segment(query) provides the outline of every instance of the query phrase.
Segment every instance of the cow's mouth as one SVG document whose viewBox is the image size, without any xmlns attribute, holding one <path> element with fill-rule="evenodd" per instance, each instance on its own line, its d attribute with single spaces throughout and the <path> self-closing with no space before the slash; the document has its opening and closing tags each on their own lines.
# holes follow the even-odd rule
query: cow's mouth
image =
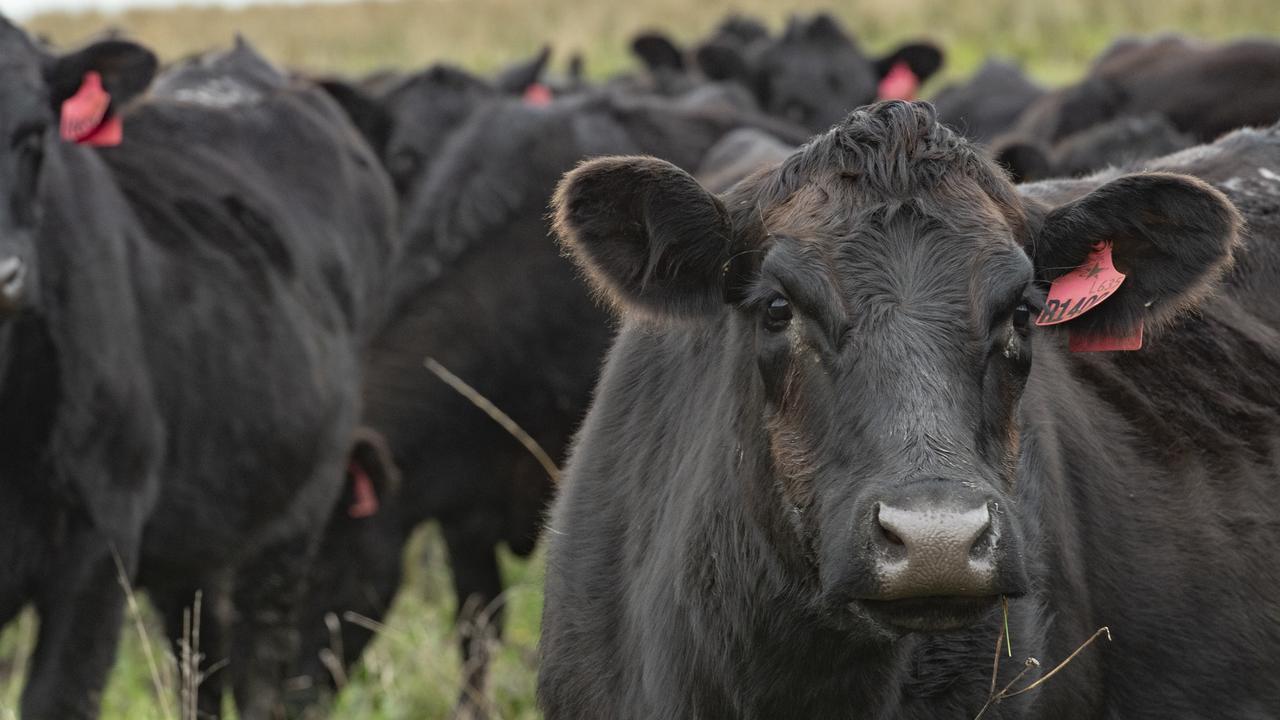
<svg viewBox="0 0 1280 720">
<path fill-rule="evenodd" d="M 961 629 L 975 625 L 999 606 L 999 595 L 973 597 L 963 596 L 937 596 L 888 600 L 877 600 L 863 599 L 856 602 L 870 617 L 882 624 L 901 631 L 916 632 L 935 632 Z"/>
</svg>

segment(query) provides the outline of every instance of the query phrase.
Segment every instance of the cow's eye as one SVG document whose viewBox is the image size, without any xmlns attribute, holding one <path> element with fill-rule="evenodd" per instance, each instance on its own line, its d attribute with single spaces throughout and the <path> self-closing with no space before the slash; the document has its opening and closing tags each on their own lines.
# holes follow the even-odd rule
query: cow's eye
<svg viewBox="0 0 1280 720">
<path fill-rule="evenodd" d="M 1031 310 L 1026 302 L 1021 302 L 1015 308 L 1012 313 L 1011 319 L 1014 330 L 1021 336 L 1026 336 L 1029 329 Z"/>
<path fill-rule="evenodd" d="M 778 331 L 784 329 L 789 323 L 793 316 L 791 305 L 787 299 L 780 295 L 774 297 L 769 303 L 765 310 L 765 324 L 767 328 L 773 331 Z"/>
</svg>

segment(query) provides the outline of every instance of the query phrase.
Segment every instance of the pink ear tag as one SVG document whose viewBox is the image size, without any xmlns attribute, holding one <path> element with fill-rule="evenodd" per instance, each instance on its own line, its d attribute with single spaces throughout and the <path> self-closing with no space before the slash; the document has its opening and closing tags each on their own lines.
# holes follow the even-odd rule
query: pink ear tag
<svg viewBox="0 0 1280 720">
<path fill-rule="evenodd" d="M 348 465 L 348 472 L 352 477 L 353 502 L 348 508 L 348 516 L 356 519 L 367 518 L 377 513 L 380 506 L 375 489 L 371 480 L 365 470 L 357 463 L 353 462 Z"/>
<path fill-rule="evenodd" d="M 1116 292 L 1126 277 L 1115 269 L 1112 258 L 1112 246 L 1109 240 L 1096 246 L 1080 266 L 1061 276 L 1052 282 L 1044 308 L 1036 321 L 1036 325 L 1045 326 L 1067 322 L 1090 310 Z"/>
<path fill-rule="evenodd" d="M 87 71 L 84 76 L 80 87 L 77 92 L 62 103 L 60 121 L 60 134 L 63 140 L 94 146 L 116 146 L 122 141 L 122 124 L 118 116 L 106 117 L 111 101 L 110 95 L 103 88 L 100 74 L 95 71 Z"/>
<path fill-rule="evenodd" d="M 1111 241 L 1105 241 L 1096 246 L 1080 266 L 1053 281 L 1044 308 L 1035 323 L 1040 326 L 1054 325 L 1072 320 L 1095 307 L 1117 291 L 1126 277 L 1114 267 Z M 1084 335 L 1074 332 L 1070 334 L 1069 347 L 1072 352 L 1088 352 L 1118 350 L 1136 350 L 1142 347 L 1143 326 L 1140 322 L 1131 333 L 1121 336 Z"/>
<path fill-rule="evenodd" d="M 877 95 L 877 100 L 914 100 L 918 91 L 920 83 L 917 76 L 905 61 L 897 61 L 881 80 L 878 86 Z"/>
<path fill-rule="evenodd" d="M 533 83 L 526 88 L 522 96 L 523 103 L 528 106 L 541 107 L 547 106 L 552 102 L 553 96 L 552 91 L 545 85 L 541 83 Z"/>
</svg>

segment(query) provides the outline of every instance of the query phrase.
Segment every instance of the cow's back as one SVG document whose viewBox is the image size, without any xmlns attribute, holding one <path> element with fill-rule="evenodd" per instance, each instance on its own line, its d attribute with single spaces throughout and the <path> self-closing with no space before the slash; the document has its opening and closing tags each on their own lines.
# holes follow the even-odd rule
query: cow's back
<svg viewBox="0 0 1280 720">
<path fill-rule="evenodd" d="M 382 311 L 382 281 L 394 258 L 393 207 L 389 187 L 376 162 L 342 114 L 321 92 L 302 83 L 237 94 L 159 96 L 138 107 L 127 119 L 126 143 L 103 153 L 147 235 L 133 252 L 135 292 L 148 328 L 147 355 L 168 432 L 165 473 L 172 479 L 149 530 L 148 547 L 175 562 L 222 562 L 235 541 L 281 519 L 304 520 L 288 508 L 327 506 L 337 488 L 308 483 L 328 464 L 336 464 L 356 416 L 360 348 Z M 227 447 L 253 447 L 253 452 L 226 453 Z"/>
</svg>

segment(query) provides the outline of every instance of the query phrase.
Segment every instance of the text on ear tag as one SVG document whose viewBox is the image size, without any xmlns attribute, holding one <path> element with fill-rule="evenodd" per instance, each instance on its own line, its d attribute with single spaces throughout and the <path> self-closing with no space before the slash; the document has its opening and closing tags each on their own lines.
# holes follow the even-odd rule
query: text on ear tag
<svg viewBox="0 0 1280 720">
<path fill-rule="evenodd" d="M 918 91 L 920 83 L 918 77 L 905 61 L 898 61 L 890 69 L 881 80 L 878 86 L 877 95 L 877 100 L 914 100 Z"/>
<path fill-rule="evenodd" d="M 116 146 L 122 141 L 122 124 L 118 116 L 106 117 L 112 99 L 103 87 L 100 74 L 95 71 L 87 71 L 84 76 L 80 87 L 77 92 L 62 103 L 60 118 L 60 134 L 62 139 L 80 144 L 99 146 Z"/>
<path fill-rule="evenodd" d="M 1069 321 L 1095 307 L 1116 292 L 1126 277 L 1115 269 L 1112 258 L 1112 245 L 1110 241 L 1105 241 L 1094 248 L 1081 265 L 1053 281 L 1044 307 L 1036 321 L 1040 327 Z"/>
</svg>

